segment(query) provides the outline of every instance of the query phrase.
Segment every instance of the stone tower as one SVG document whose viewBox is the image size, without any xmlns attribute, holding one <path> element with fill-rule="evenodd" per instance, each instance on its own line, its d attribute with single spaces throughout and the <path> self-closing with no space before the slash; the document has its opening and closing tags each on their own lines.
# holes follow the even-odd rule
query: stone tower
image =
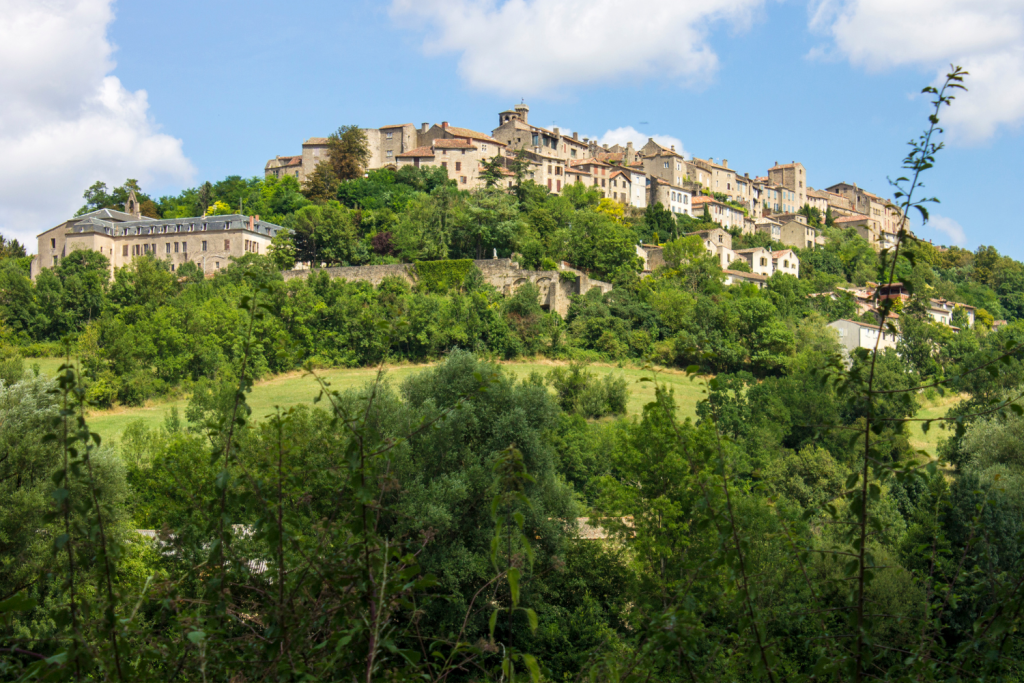
<svg viewBox="0 0 1024 683">
<path fill-rule="evenodd" d="M 519 115 L 521 120 L 524 124 L 528 124 L 528 117 L 529 107 L 523 102 L 518 105 L 515 105 L 514 109 Z"/>
<path fill-rule="evenodd" d="M 133 189 L 130 191 L 128 199 L 124 206 L 124 212 L 132 216 L 136 219 L 142 219 L 141 210 L 139 202 Z"/>
</svg>

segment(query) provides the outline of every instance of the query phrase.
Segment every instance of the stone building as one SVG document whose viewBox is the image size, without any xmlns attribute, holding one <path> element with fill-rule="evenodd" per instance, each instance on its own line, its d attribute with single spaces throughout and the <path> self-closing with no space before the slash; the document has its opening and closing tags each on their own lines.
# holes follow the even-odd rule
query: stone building
<svg viewBox="0 0 1024 683">
<path fill-rule="evenodd" d="M 878 242 L 879 234 L 877 230 L 876 224 L 872 222 L 868 216 L 860 214 L 837 217 L 834 222 L 835 227 L 842 229 L 852 228 L 856 229 L 857 233 L 871 244 L 874 249 L 879 249 Z"/>
<path fill-rule="evenodd" d="M 762 217 L 755 220 L 755 231 L 769 235 L 773 241 L 781 241 L 781 223 L 771 218 Z"/>
<path fill-rule="evenodd" d="M 829 193 L 818 190 L 808 187 L 806 201 L 809 206 L 818 210 L 822 218 L 822 223 L 829 208 Z"/>
<path fill-rule="evenodd" d="M 750 248 L 737 250 L 733 252 L 735 260 L 741 259 L 745 260 L 753 273 L 767 277 L 772 276 L 774 268 L 772 257 L 772 252 L 768 249 L 761 247 Z"/>
<path fill-rule="evenodd" d="M 186 262 L 196 263 L 204 273 L 212 273 L 227 266 L 230 261 L 247 253 L 265 254 L 280 226 L 260 220 L 259 216 L 228 215 L 165 219 L 143 218 L 133 191 L 123 211 L 103 209 L 70 219 L 38 235 L 38 251 L 31 264 L 31 278 L 36 279 L 43 268 L 53 268 L 66 256 L 76 249 L 89 249 L 99 252 L 109 259 L 111 277 L 115 269 L 128 264 L 137 256 L 151 255 L 168 262 L 172 272 Z"/>
<path fill-rule="evenodd" d="M 685 182 L 689 182 L 694 179 L 687 177 L 686 161 L 682 154 L 676 152 L 675 147 L 666 148 L 650 138 L 647 143 L 640 151 L 644 172 L 650 177 L 680 187 Z"/>
<path fill-rule="evenodd" d="M 728 269 L 729 265 L 736 260 L 736 256 L 732 249 L 732 235 L 725 230 L 716 227 L 716 229 L 701 231 L 693 233 L 689 233 L 685 236 L 697 235 L 702 241 L 705 248 L 711 255 L 715 256 L 721 268 L 724 270 Z"/>
<path fill-rule="evenodd" d="M 564 161 L 586 158 L 590 156 L 588 142 L 579 140 L 577 132 L 570 136 L 562 134 L 559 128 L 546 129 L 530 124 L 528 120 L 529 107 L 522 103 L 513 108 L 499 113 L 499 126 L 492 131 L 492 137 L 506 144 L 511 151 L 524 149 L 546 157 L 551 157 Z"/>
<path fill-rule="evenodd" d="M 789 164 L 780 165 L 776 162 L 774 166 L 768 170 L 768 182 L 773 185 L 777 185 L 789 191 L 787 200 L 783 201 L 792 207 L 783 211 L 794 212 L 799 211 L 807 202 L 806 170 L 801 164 L 795 161 Z"/>
<path fill-rule="evenodd" d="M 655 178 L 651 178 L 648 188 L 648 201 L 650 205 L 661 203 L 663 207 L 674 214 L 683 214 L 696 217 L 693 204 L 697 190 L 696 185 L 692 183 L 674 184 Z"/>
<path fill-rule="evenodd" d="M 799 259 L 792 250 L 787 249 L 772 252 L 773 273 L 779 272 L 791 275 L 794 277 L 799 277 Z"/>
<path fill-rule="evenodd" d="M 495 141 L 488 143 L 468 138 L 445 138 L 434 138 L 428 145 L 406 151 L 397 155 L 394 160 L 397 168 L 411 165 L 417 168 L 424 167 L 438 167 L 445 168 L 450 179 L 455 180 L 460 189 L 472 190 L 484 187 L 487 183 L 481 178 L 482 162 L 489 160 L 505 146 Z"/>
<path fill-rule="evenodd" d="M 790 220 L 780 225 L 778 241 L 788 246 L 800 248 L 813 248 L 819 244 L 824 244 L 824 239 L 816 228 L 808 225 L 806 221 Z"/>
<path fill-rule="evenodd" d="M 745 215 L 741 209 L 706 196 L 695 196 L 691 201 L 694 217 L 699 218 L 703 215 L 706 206 L 712 220 L 727 229 L 731 228 L 744 229 Z"/>
<path fill-rule="evenodd" d="M 889 348 L 895 349 L 900 338 L 884 328 L 879 333 L 879 326 L 846 319 L 840 319 L 827 325 L 836 331 L 839 341 L 848 355 L 858 348 L 874 349 L 876 345 L 880 351 Z"/>
</svg>

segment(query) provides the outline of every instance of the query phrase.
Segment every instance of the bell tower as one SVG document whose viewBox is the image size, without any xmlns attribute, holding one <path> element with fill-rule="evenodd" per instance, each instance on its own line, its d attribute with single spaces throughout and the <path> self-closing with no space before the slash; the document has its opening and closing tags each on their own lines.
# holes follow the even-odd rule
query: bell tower
<svg viewBox="0 0 1024 683">
<path fill-rule="evenodd" d="M 130 190 L 128 199 L 124 206 L 124 212 L 136 219 L 140 219 L 142 218 L 140 205 L 135 193 L 134 190 Z"/>
</svg>

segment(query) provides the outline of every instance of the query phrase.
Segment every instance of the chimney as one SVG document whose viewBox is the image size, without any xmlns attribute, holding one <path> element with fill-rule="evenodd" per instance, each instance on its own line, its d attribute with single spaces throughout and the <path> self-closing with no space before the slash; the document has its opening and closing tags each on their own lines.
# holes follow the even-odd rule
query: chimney
<svg viewBox="0 0 1024 683">
<path fill-rule="evenodd" d="M 425 133 L 424 134 L 428 131 L 429 127 L 429 123 L 425 122 L 421 124 L 421 133 Z"/>
<path fill-rule="evenodd" d="M 728 161 L 727 159 L 723 159 L 722 164 L 725 168 L 728 168 Z"/>
<path fill-rule="evenodd" d="M 589 139 L 588 137 L 584 137 L 583 141 L 586 143 L 589 143 Z"/>
<path fill-rule="evenodd" d="M 249 222 L 249 227 L 250 231 L 254 231 L 254 217 L 250 215 Z"/>
<path fill-rule="evenodd" d="M 578 132 L 573 131 L 573 138 L 574 140 L 578 140 Z"/>
<path fill-rule="evenodd" d="M 560 136 L 560 130 L 558 127 L 554 127 L 553 130 L 555 136 Z"/>
<path fill-rule="evenodd" d="M 442 130 L 447 130 L 448 126 L 448 121 L 447 123 L 446 121 L 441 123 Z"/>
<path fill-rule="evenodd" d="M 675 148 L 673 144 L 671 147 L 671 151 L 674 152 L 675 152 Z"/>
</svg>

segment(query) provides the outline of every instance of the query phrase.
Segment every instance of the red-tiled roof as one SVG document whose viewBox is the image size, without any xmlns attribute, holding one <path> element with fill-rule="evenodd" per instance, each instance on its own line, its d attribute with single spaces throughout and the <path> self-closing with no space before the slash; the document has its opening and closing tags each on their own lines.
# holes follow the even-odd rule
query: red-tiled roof
<svg viewBox="0 0 1024 683">
<path fill-rule="evenodd" d="M 860 216 L 846 216 L 834 219 L 836 223 L 847 223 L 854 222 L 867 221 L 868 217 L 865 215 Z"/>
<path fill-rule="evenodd" d="M 397 158 L 428 157 L 433 157 L 435 156 L 432 148 L 428 146 L 422 146 L 396 155 Z"/>
</svg>

